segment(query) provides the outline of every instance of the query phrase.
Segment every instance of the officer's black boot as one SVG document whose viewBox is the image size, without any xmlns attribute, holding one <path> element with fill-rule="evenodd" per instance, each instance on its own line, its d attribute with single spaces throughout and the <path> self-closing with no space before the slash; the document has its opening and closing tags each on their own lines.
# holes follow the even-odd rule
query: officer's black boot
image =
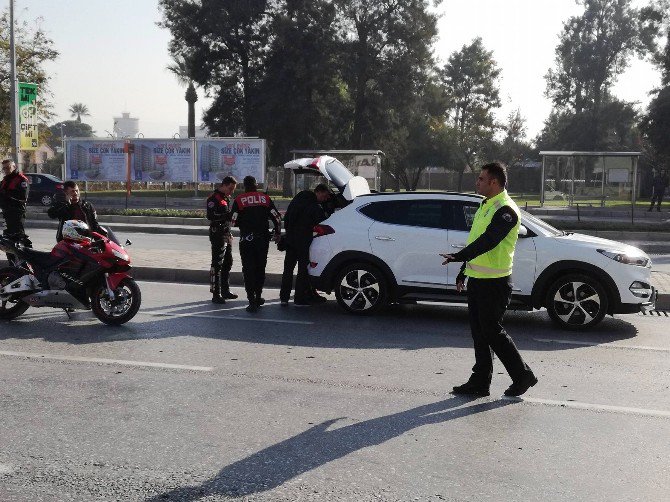
<svg viewBox="0 0 670 502">
<path fill-rule="evenodd" d="M 222 298 L 225 299 L 237 299 L 238 297 L 239 296 L 235 294 L 230 292 L 231 291 L 223 291 L 221 295 Z"/>
<path fill-rule="evenodd" d="M 221 279 L 221 292 L 220 296 L 224 299 L 237 299 L 238 295 L 230 292 L 229 277 L 229 271 L 224 270 Z"/>
<path fill-rule="evenodd" d="M 212 303 L 219 304 L 225 304 L 226 302 L 225 298 L 221 296 L 217 293 L 214 293 L 212 299 Z"/>
<path fill-rule="evenodd" d="M 245 309 L 246 311 L 250 313 L 254 313 L 258 311 L 259 305 L 257 300 L 255 296 L 253 295 L 248 295 L 248 298 L 249 304 Z"/>
</svg>

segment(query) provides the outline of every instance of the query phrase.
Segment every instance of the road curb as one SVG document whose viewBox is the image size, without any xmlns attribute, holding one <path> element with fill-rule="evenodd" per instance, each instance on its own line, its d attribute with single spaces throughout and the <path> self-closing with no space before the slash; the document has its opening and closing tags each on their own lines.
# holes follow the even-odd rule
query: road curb
<svg viewBox="0 0 670 502">
<path fill-rule="evenodd" d="M 131 274 L 136 280 L 145 281 L 195 284 L 209 284 L 209 270 L 181 269 L 176 269 L 160 267 L 132 267 Z M 282 274 L 278 273 L 266 273 L 265 285 L 268 287 L 281 287 Z M 244 282 L 242 272 L 230 272 L 230 284 L 234 286 L 244 287 Z M 0 268 L 8 266 L 7 260 L 0 260 Z"/>
<path fill-rule="evenodd" d="M 134 267 L 132 270 L 132 276 L 137 280 L 143 281 L 176 283 L 189 284 L 209 284 L 209 270 L 177 269 L 158 267 Z M 277 288 L 281 286 L 282 274 L 278 273 L 266 273 L 265 287 L 270 287 Z M 663 292 L 658 295 L 656 306 L 657 310 L 670 310 L 670 292 Z M 231 272 L 230 277 L 230 282 L 231 286 L 244 287 L 243 276 L 241 272 Z M 7 266 L 6 260 L 0 260 L 0 268 Z"/>
</svg>

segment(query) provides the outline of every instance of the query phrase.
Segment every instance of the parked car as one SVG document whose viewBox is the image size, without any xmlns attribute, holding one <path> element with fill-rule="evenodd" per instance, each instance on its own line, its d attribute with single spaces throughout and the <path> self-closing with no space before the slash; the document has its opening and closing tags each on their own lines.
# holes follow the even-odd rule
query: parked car
<svg viewBox="0 0 670 502">
<path fill-rule="evenodd" d="M 476 211 L 482 199 L 478 195 L 444 192 L 407 192 L 360 195 L 315 228 L 315 236 L 310 249 L 310 275 L 315 287 L 329 293 L 334 291 L 339 305 L 347 312 L 354 314 L 371 314 L 387 304 L 419 301 L 466 302 L 466 294 L 456 292 L 455 282 L 462 264 L 453 262 L 444 267 L 439 254 L 455 252 L 464 247 Z M 553 321 L 567 329 L 580 330 L 594 327 L 608 314 L 634 313 L 654 308 L 656 293 L 650 282 L 651 260 L 642 250 L 622 243 L 559 230 L 521 210 L 521 223 L 514 261 L 512 309 L 531 310 L 545 307 Z"/>
<path fill-rule="evenodd" d="M 63 181 L 53 175 L 47 174 L 24 173 L 30 182 L 28 202 L 30 204 L 40 204 L 43 206 L 50 206 L 52 203 L 56 194 L 64 191 Z"/>
</svg>

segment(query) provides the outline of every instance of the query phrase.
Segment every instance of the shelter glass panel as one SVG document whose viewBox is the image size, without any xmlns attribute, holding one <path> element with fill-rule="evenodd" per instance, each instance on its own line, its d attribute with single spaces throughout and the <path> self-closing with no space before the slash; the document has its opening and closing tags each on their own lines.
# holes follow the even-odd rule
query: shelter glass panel
<svg viewBox="0 0 670 502">
<path fill-rule="evenodd" d="M 604 188 L 606 200 L 614 204 L 632 201 L 633 183 L 633 159 L 629 157 L 604 157 L 604 167 L 605 183 Z"/>
</svg>

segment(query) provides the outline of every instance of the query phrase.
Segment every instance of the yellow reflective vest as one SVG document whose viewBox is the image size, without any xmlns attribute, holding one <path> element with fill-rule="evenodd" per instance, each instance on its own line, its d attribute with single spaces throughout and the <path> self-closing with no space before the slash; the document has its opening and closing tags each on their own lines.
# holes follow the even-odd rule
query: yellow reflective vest
<svg viewBox="0 0 670 502">
<path fill-rule="evenodd" d="M 472 227 L 467 240 L 468 245 L 474 241 L 484 233 L 491 222 L 494 215 L 500 208 L 508 205 L 519 217 L 515 226 L 495 248 L 467 262 L 464 272 L 466 276 L 476 278 L 499 278 L 509 276 L 512 272 L 514 252 L 520 224 L 520 212 L 518 207 L 505 190 L 499 194 L 487 200 L 481 204 L 475 215 Z"/>
</svg>

